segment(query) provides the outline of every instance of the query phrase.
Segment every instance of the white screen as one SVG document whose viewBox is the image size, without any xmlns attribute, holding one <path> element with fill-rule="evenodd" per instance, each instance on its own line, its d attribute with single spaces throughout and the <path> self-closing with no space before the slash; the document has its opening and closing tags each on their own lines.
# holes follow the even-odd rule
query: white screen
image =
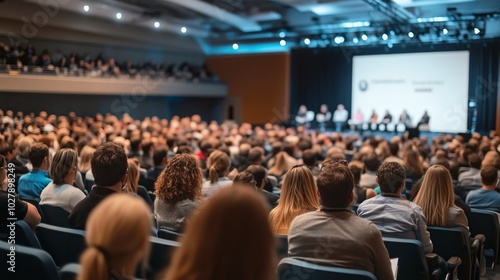
<svg viewBox="0 0 500 280">
<path fill-rule="evenodd" d="M 353 57 L 352 104 L 352 115 L 360 108 L 364 116 L 364 121 L 368 121 L 373 109 L 378 114 L 380 122 L 387 109 L 391 113 L 394 123 L 398 121 L 402 111 L 406 109 L 412 121 L 412 125 L 416 126 L 426 109 L 430 117 L 429 130 L 435 132 L 467 132 L 468 95 L 469 65 L 469 51 L 451 51 L 448 52 L 412 53 L 357 56 Z"/>
</svg>

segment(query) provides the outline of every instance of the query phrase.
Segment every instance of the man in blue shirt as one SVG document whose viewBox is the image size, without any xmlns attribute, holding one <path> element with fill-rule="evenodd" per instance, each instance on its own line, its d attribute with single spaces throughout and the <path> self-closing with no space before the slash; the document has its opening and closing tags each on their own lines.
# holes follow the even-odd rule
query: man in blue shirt
<svg viewBox="0 0 500 280">
<path fill-rule="evenodd" d="M 31 172 L 20 177 L 18 185 L 18 193 L 21 198 L 30 199 L 34 199 L 39 200 L 41 192 L 48 184 L 52 182 L 48 175 L 47 171 L 49 167 L 49 149 L 45 144 L 41 143 L 34 143 L 30 148 L 28 156 L 33 168 Z"/>
<path fill-rule="evenodd" d="M 472 208 L 494 211 L 500 213 L 500 193 L 495 191 L 495 187 L 497 183 L 498 177 L 498 170 L 493 166 L 486 166 L 481 169 L 481 176 L 482 188 L 469 192 L 466 199 L 466 203 Z"/>
</svg>

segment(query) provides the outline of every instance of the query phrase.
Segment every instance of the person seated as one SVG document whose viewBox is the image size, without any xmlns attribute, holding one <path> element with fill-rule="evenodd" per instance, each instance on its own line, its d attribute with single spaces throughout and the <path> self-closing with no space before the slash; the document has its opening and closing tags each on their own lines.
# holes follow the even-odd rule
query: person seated
<svg viewBox="0 0 500 280">
<path fill-rule="evenodd" d="M 404 124 L 408 129 L 408 127 L 412 127 L 411 123 L 411 119 L 406 110 L 403 110 L 402 114 L 400 115 L 399 122 L 400 124 Z"/>
<path fill-rule="evenodd" d="M 466 198 L 466 204 L 472 208 L 495 211 L 495 212 L 500 213 L 500 194 L 495 189 L 498 179 L 498 170 L 494 166 L 488 165 L 481 168 L 481 176 L 482 188 L 475 190 L 469 192 Z"/>
<path fill-rule="evenodd" d="M 272 233 L 267 217 L 268 210 L 264 201 L 254 190 L 242 187 L 220 189 L 211 199 L 205 201 L 187 226 L 180 248 L 176 250 L 163 280 L 208 279 L 276 280 L 276 250 L 275 239 Z"/>
<path fill-rule="evenodd" d="M 49 151 L 48 147 L 44 144 L 40 143 L 35 143 L 30 147 L 28 156 L 33 168 L 31 172 L 27 174 L 23 175 L 19 178 L 18 188 L 19 196 L 23 198 L 38 200 L 40 199 L 40 195 L 42 191 L 48 184 L 52 182 L 48 175 L 49 163 Z"/>
<path fill-rule="evenodd" d="M 361 176 L 363 169 L 363 163 L 358 161 L 353 161 L 349 163 L 348 167 L 351 172 L 352 172 L 354 180 L 355 185 L 354 190 L 354 196 L 355 198 L 353 202 L 355 204 L 359 204 L 368 199 L 376 196 L 376 192 L 373 189 L 369 188 L 361 187 L 359 183 L 360 183 Z"/>
<path fill-rule="evenodd" d="M 467 156 L 470 167 L 463 167 L 459 169 L 458 184 L 460 186 L 482 186 L 481 179 L 481 170 L 482 159 L 477 153 L 472 153 Z"/>
<path fill-rule="evenodd" d="M 350 210 L 350 205 L 354 199 L 353 193 L 354 179 L 352 174 L 347 167 L 339 163 L 327 164 L 318 177 L 317 182 L 318 191 L 321 199 L 321 205 L 319 211 L 309 212 L 296 217 L 291 224 L 288 237 L 288 253 L 289 257 L 302 259 L 309 262 L 331 266 L 362 270 L 372 273 L 378 279 L 394 279 L 388 252 L 384 245 L 381 233 L 373 223 L 358 217 Z"/>
<path fill-rule="evenodd" d="M 424 173 L 424 169 L 423 162 L 421 157 L 418 153 L 413 150 L 409 150 L 406 154 L 403 159 L 404 166 L 407 178 L 412 179 L 413 182 L 417 182 L 423 175 Z"/>
<path fill-rule="evenodd" d="M 209 155 L 207 162 L 207 170 L 208 174 L 207 178 L 208 180 L 203 183 L 202 193 L 204 197 L 209 197 L 222 188 L 228 187 L 232 185 L 232 181 L 227 177 L 231 164 L 231 160 L 227 154 L 219 150 L 215 150 Z"/>
<path fill-rule="evenodd" d="M 248 171 L 242 171 L 235 176 L 232 182 L 233 182 L 232 187 L 236 186 L 240 186 L 247 187 L 254 190 L 257 190 L 257 183 L 252 173 Z"/>
<path fill-rule="evenodd" d="M 337 132 L 341 132 L 342 128 L 342 127 L 347 120 L 349 115 L 347 109 L 346 111 L 343 104 L 339 104 L 337 107 L 337 110 L 334 111 L 333 117 L 333 121 L 335 124 L 335 131 Z"/>
<path fill-rule="evenodd" d="M 377 177 L 376 172 L 380 165 L 380 161 L 375 153 L 371 153 L 363 157 L 363 161 L 365 169 L 365 173 L 361 175 L 359 183 L 362 188 L 370 188 L 372 189 L 377 187 L 378 185 L 376 178 Z"/>
<path fill-rule="evenodd" d="M 116 143 L 108 142 L 98 148 L 95 152 L 91 161 L 91 168 L 95 181 L 95 185 L 90 191 L 88 196 L 79 202 L 73 209 L 68 218 L 68 222 L 72 228 L 84 230 L 88 218 L 93 209 L 107 197 L 121 192 L 127 178 L 126 174 L 128 166 L 126 153 L 122 147 Z"/>
<path fill-rule="evenodd" d="M 317 189 L 312 174 L 306 166 L 295 166 L 288 171 L 284 177 L 281 190 L 280 198 L 278 201 L 278 205 L 269 213 L 269 217 L 273 233 L 281 235 L 287 235 L 291 223 L 295 217 L 308 212 L 317 210 L 319 207 L 319 202 L 317 194 Z"/>
<path fill-rule="evenodd" d="M 308 118 L 307 117 L 307 113 L 308 111 L 306 106 L 305 105 L 301 105 L 299 108 L 299 109 L 295 118 L 296 125 L 299 126 L 305 125 L 308 126 L 309 124 Z"/>
<path fill-rule="evenodd" d="M 12 168 L 14 165 L 8 166 L 6 159 L 0 154 L 0 228 L 0 240 L 5 240 L 9 237 L 8 226 L 9 223 L 8 218 L 15 218 L 18 220 L 24 220 L 33 230 L 41 221 L 41 217 L 36 207 L 29 203 L 22 201 L 16 194 L 15 196 L 14 188 L 8 185 L 11 184 L 7 178 L 7 169 Z M 9 208 L 15 208 L 14 216 L 9 215 Z M 9 207 L 9 204 L 13 202 L 15 207 Z"/>
<path fill-rule="evenodd" d="M 122 192 L 129 193 L 135 196 L 140 196 L 150 207 L 154 203 L 152 202 L 147 190 L 144 186 L 141 186 L 139 182 L 140 180 L 140 169 L 139 162 L 137 158 L 128 158 L 127 163 L 128 163 L 127 178 L 126 182 L 123 188 L 122 187 Z"/>
<path fill-rule="evenodd" d="M 146 183 L 149 186 L 145 186 L 149 191 L 153 191 L 154 182 L 155 182 L 160 174 L 164 169 L 167 163 L 167 156 L 168 152 L 166 148 L 161 148 L 153 151 L 153 158 L 154 166 L 150 168 L 147 172 L 147 179 Z"/>
<path fill-rule="evenodd" d="M 392 122 L 392 116 L 388 110 L 387 109 L 382 119 L 381 123 L 386 124 L 386 125 Z"/>
<path fill-rule="evenodd" d="M 266 183 L 267 173 L 266 169 L 264 167 L 257 165 L 251 165 L 245 170 L 249 172 L 253 175 L 256 182 L 257 188 L 259 193 L 265 198 L 269 205 L 271 209 L 275 207 L 279 198 L 279 196 L 265 190 L 264 187 Z"/>
<path fill-rule="evenodd" d="M 143 267 L 147 266 L 147 260 L 149 256 L 151 244 L 149 240 L 151 229 L 150 211 L 148 206 L 139 198 L 124 194 L 117 194 L 107 198 L 95 208 L 90 215 L 86 225 L 87 230 L 85 236 L 87 247 L 80 257 L 80 270 L 77 280 L 83 280 L 106 279 L 135 279 L 136 270 L 140 263 Z"/>
<path fill-rule="evenodd" d="M 154 215 L 158 229 L 166 229 L 181 232 L 189 217 L 194 210 L 199 206 L 202 193 L 201 189 L 203 177 L 197 160 L 194 156 L 187 154 L 178 154 L 168 162 L 166 167 L 160 175 L 155 183 L 155 189 L 156 199 L 154 202 Z"/>
<path fill-rule="evenodd" d="M 376 110 L 372 110 L 371 117 L 370 115 L 369 122 L 372 124 L 377 124 L 378 122 L 378 114 L 374 111 Z"/>
<path fill-rule="evenodd" d="M 398 163 L 392 162 L 386 162 L 381 165 L 377 172 L 377 181 L 381 189 L 381 194 L 360 204 L 357 211 L 359 217 L 372 221 L 378 227 L 381 232 L 383 237 L 388 237 L 419 240 L 422 244 L 426 253 L 432 252 L 433 247 L 427 227 L 427 220 L 420 206 L 401 197 L 405 184 L 406 177 L 404 167 Z"/>
<path fill-rule="evenodd" d="M 328 106 L 326 104 L 322 104 L 320 107 L 320 113 L 319 111 L 316 115 L 316 121 L 317 121 L 320 132 L 324 132 L 326 127 L 332 116 L 331 112 L 328 110 Z"/>
<path fill-rule="evenodd" d="M 59 207 L 65 210 L 69 213 L 71 213 L 73 209 L 79 202 L 85 198 L 85 194 L 78 188 L 72 185 L 78 171 L 77 164 L 78 160 L 78 156 L 75 150 L 65 148 L 60 150 L 54 155 L 50 169 L 50 176 L 53 180 L 41 193 L 40 197 L 41 197 L 40 205 L 49 205 Z"/>
<path fill-rule="evenodd" d="M 30 148 L 34 143 L 34 142 L 33 138 L 25 136 L 27 137 L 21 137 L 17 145 L 17 150 L 16 148 L 15 156 L 8 162 L 14 164 L 15 172 L 15 174 L 19 175 L 26 174 L 30 172 L 29 162 L 29 158 L 28 153 L 29 155 Z"/>
<path fill-rule="evenodd" d="M 417 127 L 420 127 L 422 125 L 427 125 L 428 127 L 430 120 L 430 116 L 428 114 L 427 110 L 425 110 L 424 114 L 421 119 L 418 123 Z"/>
<path fill-rule="evenodd" d="M 316 178 L 319 173 L 319 168 L 317 162 L 318 157 L 316 151 L 312 149 L 308 149 L 302 152 L 302 159 L 303 163 L 307 166 L 315 178 Z"/>
<path fill-rule="evenodd" d="M 388 143 L 389 151 L 390 155 L 389 156 L 385 158 L 383 162 L 396 162 L 403 165 L 404 164 L 403 160 L 399 157 L 398 158 L 399 150 L 399 145 L 398 143 L 394 143 L 390 142 L 392 143 Z"/>
</svg>

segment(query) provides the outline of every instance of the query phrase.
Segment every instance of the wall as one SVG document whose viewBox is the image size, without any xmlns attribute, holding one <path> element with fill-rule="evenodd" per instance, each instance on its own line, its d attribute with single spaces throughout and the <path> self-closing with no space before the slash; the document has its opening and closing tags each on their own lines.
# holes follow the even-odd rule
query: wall
<svg viewBox="0 0 500 280">
<path fill-rule="evenodd" d="M 244 122 L 249 122 L 253 124 L 263 124 L 269 122 L 278 123 L 283 120 L 288 118 L 289 112 L 289 78 L 290 58 L 289 54 L 260 54 L 258 55 L 223 56 L 207 57 L 206 62 L 210 68 L 223 81 L 228 85 L 228 100 L 232 100 L 231 104 L 239 104 L 239 108 L 235 108 L 236 116 L 236 120 Z"/>
</svg>

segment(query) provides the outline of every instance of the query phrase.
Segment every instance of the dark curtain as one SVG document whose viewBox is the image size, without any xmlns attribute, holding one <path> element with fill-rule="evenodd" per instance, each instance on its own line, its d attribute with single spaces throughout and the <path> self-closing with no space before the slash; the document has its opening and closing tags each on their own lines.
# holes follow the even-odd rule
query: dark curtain
<svg viewBox="0 0 500 280">
<path fill-rule="evenodd" d="M 433 45 L 418 44 L 414 45 L 399 44 L 390 49 L 386 46 L 362 47 L 298 48 L 291 50 L 291 69 L 290 106 L 291 118 L 293 119 L 301 104 L 305 104 L 311 111 L 318 112 L 321 104 L 327 104 L 332 112 L 338 104 L 343 104 L 351 114 L 352 56 L 359 55 L 444 51 L 470 50 L 469 91 L 469 100 L 476 100 L 476 107 L 469 110 L 468 123 L 468 129 L 472 127 L 474 112 L 477 108 L 477 116 L 475 124 L 475 131 L 485 132 L 495 128 L 499 65 L 499 58 L 500 42 L 486 42 L 468 43 L 464 42 L 456 44 L 448 44 L 444 43 Z"/>
</svg>

